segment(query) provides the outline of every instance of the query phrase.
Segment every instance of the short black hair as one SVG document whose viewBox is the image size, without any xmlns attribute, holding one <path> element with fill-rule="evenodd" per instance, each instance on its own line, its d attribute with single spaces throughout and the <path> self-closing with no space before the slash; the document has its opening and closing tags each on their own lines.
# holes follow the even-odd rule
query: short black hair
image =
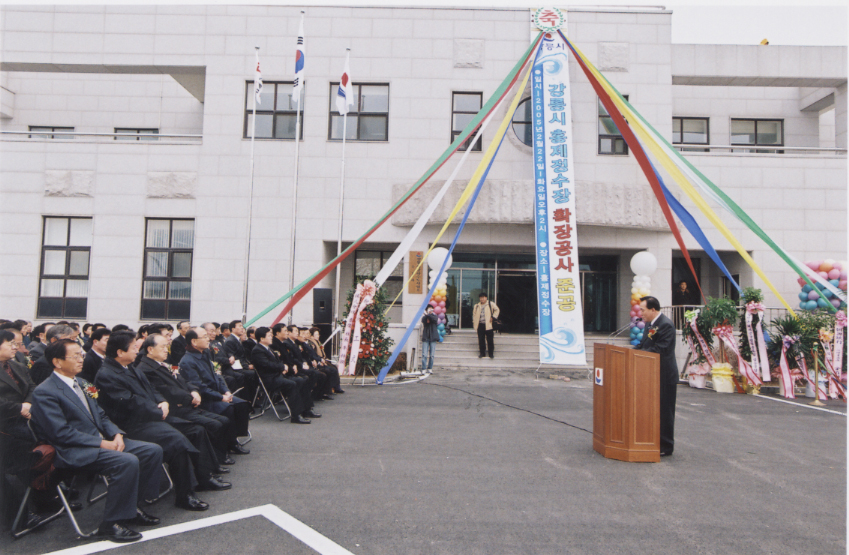
<svg viewBox="0 0 849 555">
<path fill-rule="evenodd" d="M 261 339 L 262 339 L 267 336 L 267 335 L 271 330 L 270 328 L 264 326 L 257 328 L 254 333 L 254 336 L 258 343 Z"/>
<path fill-rule="evenodd" d="M 489 298 L 488 297 L 488 296 L 485 292 L 481 292 L 479 295 L 479 297 Z"/>
<path fill-rule="evenodd" d="M 169 331 L 173 332 L 174 330 L 173 326 L 167 323 L 162 324 L 162 326 L 163 328 L 168 330 Z"/>
<path fill-rule="evenodd" d="M 82 332 L 85 334 L 87 334 L 88 330 L 94 326 L 90 323 L 87 323 L 82 326 Z"/>
<path fill-rule="evenodd" d="M 4 330 L 13 329 L 20 331 L 22 331 L 22 327 L 21 327 L 15 322 L 8 321 L 1 324 L 0 325 L 0 330 Z"/>
<path fill-rule="evenodd" d="M 44 358 L 54 369 L 53 360 L 56 359 L 65 360 L 67 355 L 67 349 L 68 345 L 77 345 L 79 344 L 70 339 L 61 339 L 47 346 L 44 353 Z"/>
<path fill-rule="evenodd" d="M 276 324 L 271 328 L 274 335 L 276 336 L 282 330 L 286 328 L 286 325 L 281 323 L 277 323 L 279 324 Z"/>
<path fill-rule="evenodd" d="M 640 302 L 646 301 L 646 308 L 653 310 L 660 310 L 660 304 L 657 298 L 650 296 L 645 296 L 640 298 Z"/>
<path fill-rule="evenodd" d="M 191 326 L 189 321 L 179 321 L 177 325 L 177 329 L 180 329 L 183 323 L 185 323 L 189 325 L 190 328 Z"/>
<path fill-rule="evenodd" d="M 188 346 L 191 346 L 191 341 L 197 339 L 198 339 L 198 335 L 195 329 L 196 328 L 191 328 L 186 332 L 185 339 Z"/>
<path fill-rule="evenodd" d="M 80 331 L 80 327 L 78 323 L 76 322 L 70 322 L 68 325 L 73 329 L 78 332 Z"/>
<path fill-rule="evenodd" d="M 31 333 L 31 338 L 36 341 L 38 341 L 38 336 L 39 336 L 45 333 L 46 324 L 41 324 L 39 325 L 34 327 Z"/>
<path fill-rule="evenodd" d="M 299 330 L 298 326 L 293 324 L 294 325 L 289 325 L 287 328 L 290 333 L 294 332 L 296 330 L 300 331 Z"/>
<path fill-rule="evenodd" d="M 221 324 L 217 322 L 210 322 L 211 324 L 215 326 L 215 327 L 220 329 Z"/>
<path fill-rule="evenodd" d="M 257 329 L 253 326 L 247 328 L 246 333 L 248 338 L 250 338 L 255 335 L 254 334 Z"/>
<path fill-rule="evenodd" d="M 111 332 L 116 332 L 128 330 L 130 329 L 128 325 L 122 324 L 117 324 L 112 328 Z"/>
<path fill-rule="evenodd" d="M 114 359 L 114 358 L 118 356 L 118 350 L 128 352 L 132 344 L 135 340 L 135 333 L 127 330 L 119 330 L 119 331 L 111 333 L 105 351 L 106 356 Z"/>
<path fill-rule="evenodd" d="M 0 345 L 6 342 L 13 342 L 15 339 L 14 333 L 8 329 L 0 329 Z"/>
<path fill-rule="evenodd" d="M 222 323 L 219 328 L 222 333 L 226 330 L 228 331 L 230 330 L 230 326 L 229 323 L 225 323 Z"/>
<path fill-rule="evenodd" d="M 243 322 L 240 320 L 234 320 L 229 323 L 229 327 L 231 330 L 231 331 L 235 328 L 237 324 L 241 324 Z"/>
<path fill-rule="evenodd" d="M 104 336 L 110 336 L 112 332 L 109 328 L 98 328 L 91 333 L 91 338 L 92 342 L 100 341 Z"/>
<path fill-rule="evenodd" d="M 104 324 L 102 323 L 95 323 L 91 325 L 93 326 L 92 327 L 96 329 L 99 328 L 104 328 L 108 327 Z"/>
</svg>

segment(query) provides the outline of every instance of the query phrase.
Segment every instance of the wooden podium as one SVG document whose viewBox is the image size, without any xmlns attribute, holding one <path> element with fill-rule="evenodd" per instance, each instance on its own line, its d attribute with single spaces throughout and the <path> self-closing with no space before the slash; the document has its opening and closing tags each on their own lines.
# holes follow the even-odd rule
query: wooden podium
<svg viewBox="0 0 849 555">
<path fill-rule="evenodd" d="M 658 354 L 602 343 L 594 343 L 595 376 L 593 388 L 593 449 L 605 457 L 628 462 L 660 462 L 659 439 L 660 432 L 659 415 L 659 373 L 660 358 Z"/>
</svg>

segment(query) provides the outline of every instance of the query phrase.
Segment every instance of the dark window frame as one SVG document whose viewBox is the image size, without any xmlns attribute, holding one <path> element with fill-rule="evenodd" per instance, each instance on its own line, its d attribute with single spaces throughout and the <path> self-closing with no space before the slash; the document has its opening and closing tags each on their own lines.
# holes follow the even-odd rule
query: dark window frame
<svg viewBox="0 0 849 555">
<path fill-rule="evenodd" d="M 390 88 L 390 84 L 385 82 L 376 83 L 366 82 L 352 82 L 351 86 L 356 89 L 357 106 L 347 112 L 348 116 L 357 116 L 356 133 L 355 137 L 346 139 L 346 141 L 385 143 L 389 141 Z M 362 111 L 363 97 L 361 90 L 363 86 L 385 87 L 386 91 L 387 103 L 386 112 Z M 385 139 L 360 139 L 360 116 L 366 116 L 376 118 L 384 118 L 385 122 Z M 333 123 L 334 117 L 342 117 L 336 109 L 336 99 L 339 82 L 330 82 L 330 97 L 328 119 L 328 141 L 337 142 L 341 142 L 342 138 L 333 138 Z"/>
<path fill-rule="evenodd" d="M 114 140 L 129 141 L 159 141 L 159 128 L 114 128 L 114 134 L 126 134 L 127 136 L 118 137 L 118 136 L 113 137 Z"/>
<path fill-rule="evenodd" d="M 180 282 L 192 284 L 194 257 L 195 225 L 197 221 L 193 218 L 145 218 L 144 251 L 143 257 L 142 282 L 140 301 L 140 320 L 145 321 L 190 320 L 191 308 L 191 292 L 188 299 L 170 299 L 171 282 Z M 148 233 L 150 221 L 169 221 L 169 247 L 148 247 Z M 172 247 L 174 235 L 174 221 L 191 221 L 193 225 L 192 242 L 192 248 L 176 248 Z M 154 252 L 168 252 L 166 276 L 147 276 L 147 270 L 148 254 Z M 187 253 L 191 255 L 191 260 L 188 277 L 173 277 L 174 254 Z M 165 282 L 165 299 L 145 299 L 145 286 L 146 282 Z M 151 307 L 155 303 L 164 302 L 164 315 L 146 316 L 146 300 Z M 172 316 L 171 303 L 176 303 L 174 308 L 185 305 L 185 311 Z"/>
<path fill-rule="evenodd" d="M 474 116 L 478 114 L 482 106 L 483 93 L 475 91 L 452 91 L 451 106 L 452 110 L 451 115 L 451 144 L 462 132 L 462 128 L 458 131 L 454 129 L 454 119 L 455 115 L 470 115 Z M 458 95 L 465 95 L 470 96 L 474 95 L 478 97 L 478 110 L 474 112 L 455 109 L 455 97 Z M 470 135 L 457 149 L 460 153 L 467 150 L 477 130 L 475 130 Z M 482 152 L 482 134 L 471 148 L 471 152 Z"/>
<path fill-rule="evenodd" d="M 510 123 L 511 128 L 518 139 L 521 143 L 532 148 L 533 147 L 532 118 L 532 110 L 524 109 L 525 105 L 531 106 L 532 96 L 529 96 L 521 100 L 521 101 L 517 106 Z M 516 127 L 517 124 L 527 126 L 525 129 L 531 129 L 530 138 L 530 143 L 528 142 L 517 132 Z M 528 114 L 528 119 L 517 119 L 517 115 L 523 118 Z"/>
<path fill-rule="evenodd" d="M 745 147 L 745 150 L 733 149 L 732 152 L 736 152 L 775 153 L 782 154 L 785 152 L 779 148 L 785 146 L 785 130 L 784 126 L 785 120 L 782 118 L 731 118 L 731 123 L 729 126 L 729 137 L 731 146 L 740 147 Z M 758 132 L 757 128 L 759 122 L 776 122 L 780 123 L 781 136 L 780 143 L 776 144 L 775 143 L 765 144 L 758 143 Z M 733 143 L 733 131 L 731 131 L 734 121 L 754 122 L 755 126 L 754 134 L 755 140 L 755 144 L 743 143 Z"/>
<path fill-rule="evenodd" d="M 372 275 L 360 274 L 357 273 L 357 262 L 361 255 L 367 253 L 374 254 L 376 253 L 380 255 L 378 273 L 392 255 L 392 251 L 385 251 L 378 249 L 370 249 L 366 248 L 364 249 L 356 250 L 354 254 L 354 274 L 355 284 L 360 277 L 364 277 L 368 279 L 373 279 L 377 274 Z M 403 300 L 404 296 L 403 285 L 404 287 L 404 270 L 403 263 L 399 263 L 394 272 L 385 280 L 384 287 L 387 283 L 396 282 L 402 286 L 401 295 L 398 299 L 396 306 L 400 306 L 400 304 Z M 400 269 L 400 275 L 393 274 Z"/>
<path fill-rule="evenodd" d="M 71 235 L 71 220 L 93 220 L 93 217 L 61 216 L 42 216 L 42 239 L 36 312 L 36 318 L 64 318 L 87 319 L 87 311 L 88 291 L 86 297 L 67 297 L 67 281 L 72 280 L 78 280 L 83 277 L 90 283 L 91 257 L 91 246 L 70 245 Z M 67 223 L 65 246 L 51 245 L 45 245 L 47 219 L 65 219 Z M 45 274 L 45 259 L 47 251 L 65 251 L 65 265 L 63 274 Z M 75 251 L 86 252 L 88 257 L 88 266 L 85 276 L 70 274 L 71 253 Z M 62 297 L 52 297 L 42 296 L 42 283 L 44 279 L 53 280 L 63 280 Z M 49 301 L 55 302 L 61 299 L 61 313 L 55 313 L 44 310 Z M 84 298 L 83 310 L 75 312 L 68 309 L 68 301 L 79 304 Z"/>
<path fill-rule="evenodd" d="M 27 129 L 31 132 L 71 132 L 75 131 L 75 127 L 59 126 L 46 126 L 30 125 Z M 61 139 L 73 139 L 76 137 L 72 135 L 62 135 L 58 136 L 50 135 L 29 135 L 28 138 Z"/>
<path fill-rule="evenodd" d="M 681 151 L 692 152 L 708 152 L 711 150 L 706 146 L 710 145 L 710 117 L 673 116 L 673 127 L 672 131 L 673 135 L 673 139 L 672 144 Z M 702 143 L 692 143 L 683 141 L 683 122 L 686 120 L 697 120 L 704 121 L 706 125 L 706 142 Z M 678 142 L 674 141 L 676 121 L 679 126 L 679 135 L 682 140 Z"/>
<path fill-rule="evenodd" d="M 265 140 L 294 141 L 294 137 L 277 137 L 277 122 L 280 115 L 297 117 L 298 110 L 301 114 L 300 128 L 298 132 L 299 136 L 299 141 L 303 142 L 304 130 L 304 114 L 306 81 L 304 81 L 301 91 L 301 96 L 300 103 L 297 110 L 278 110 L 277 107 L 278 96 L 277 85 L 289 85 L 294 87 L 294 81 L 263 81 L 263 89 L 270 86 L 275 87 L 272 96 L 274 100 L 274 104 L 271 110 L 258 106 L 256 112 L 257 116 L 264 115 L 271 116 L 272 120 L 272 128 L 270 137 L 255 137 L 256 140 Z M 245 109 L 245 116 L 243 124 L 243 139 L 251 139 L 250 135 L 253 109 L 248 107 L 248 101 L 254 93 L 254 81 L 246 81 L 246 93 L 244 105 Z"/>
<path fill-rule="evenodd" d="M 627 143 L 622 136 L 621 131 L 617 130 L 618 134 L 613 134 L 601 133 L 600 127 L 602 118 L 608 118 L 613 122 L 612 118 L 607 111 L 601 102 L 597 97 L 597 105 L 599 110 L 604 110 L 604 114 L 598 114 L 597 123 L 598 140 L 597 147 L 597 151 L 598 155 L 609 156 L 629 156 L 629 149 Z M 602 140 L 612 140 L 612 150 L 608 152 L 602 150 Z M 617 153 L 617 145 L 621 145 L 622 151 Z M 629 100 L 629 95 L 622 95 L 625 100 Z"/>
</svg>

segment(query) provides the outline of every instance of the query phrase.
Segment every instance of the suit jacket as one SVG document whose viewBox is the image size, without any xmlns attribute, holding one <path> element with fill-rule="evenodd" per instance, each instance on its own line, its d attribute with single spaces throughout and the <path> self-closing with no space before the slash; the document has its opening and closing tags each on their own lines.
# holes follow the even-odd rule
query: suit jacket
<svg viewBox="0 0 849 555">
<path fill-rule="evenodd" d="M 30 360 L 34 362 L 43 356 L 46 345 L 40 342 L 33 341 L 28 345 L 28 350 L 30 354 Z"/>
<path fill-rule="evenodd" d="M 34 361 L 29 369 L 29 375 L 33 382 L 37 385 L 41 383 L 49 377 L 53 372 L 53 367 L 51 363 L 46 360 L 44 356 L 39 356 L 41 357 Z"/>
<path fill-rule="evenodd" d="M 97 374 L 101 367 L 104 359 L 100 356 L 92 349 L 86 353 L 83 364 L 83 368 L 78 377 L 79 377 L 93 383 Z"/>
<path fill-rule="evenodd" d="M 171 343 L 171 350 L 169 360 L 168 362 L 172 365 L 178 365 L 183 356 L 185 355 L 187 344 L 184 335 L 179 334 Z"/>
<path fill-rule="evenodd" d="M 124 432 L 109 419 L 98 403 L 87 396 L 85 398 L 91 413 L 84 406 L 77 395 L 57 376 L 52 374 L 33 391 L 32 421 L 38 437 L 56 448 L 56 467 L 80 467 L 94 462 L 98 457 L 102 440 L 101 435 L 110 440 Z"/>
<path fill-rule="evenodd" d="M 136 368 L 142 372 L 151 384 L 165 399 L 172 407 L 192 407 L 192 391 L 198 391 L 198 389 L 189 385 L 186 381 L 179 373 L 175 376 L 168 367 L 163 366 L 163 365 L 147 356 L 144 356 L 136 367 Z"/>
<path fill-rule="evenodd" d="M 311 361 L 315 361 L 318 363 L 323 363 L 323 359 L 316 351 L 312 344 L 306 341 L 299 343 L 299 345 L 304 355 L 308 362 Z"/>
<path fill-rule="evenodd" d="M 287 338 L 282 344 L 284 348 L 288 350 L 294 362 L 298 365 L 299 369 L 302 368 L 303 363 L 309 362 L 304 353 L 301 349 L 299 345 L 290 338 Z"/>
<path fill-rule="evenodd" d="M 485 312 L 486 330 L 492 330 L 492 319 L 498 317 L 500 313 L 499 307 L 495 303 L 489 302 L 482 306 Z M 481 304 L 477 303 L 474 307 L 473 312 L 473 326 L 476 332 L 479 326 L 481 312 Z"/>
<path fill-rule="evenodd" d="M 259 344 L 251 351 L 251 361 L 256 371 L 264 380 L 272 378 L 277 375 L 283 375 L 286 371 L 284 365 L 273 351 L 263 345 Z"/>
<path fill-rule="evenodd" d="M 23 402 L 32 403 L 32 393 L 36 386 L 28 374 L 26 367 L 13 360 L 9 360 L 8 363 L 18 383 L 10 377 L 3 369 L 3 363 L 0 363 L 0 431 L 10 428 L 12 423 L 20 423 L 18 419 L 25 420 L 20 414 Z"/>
<path fill-rule="evenodd" d="M 643 351 L 660 353 L 660 382 L 670 384 L 678 382 L 678 369 L 675 354 L 675 346 L 677 335 L 673 322 L 666 316 L 661 313 L 654 323 L 646 326 L 643 338 L 638 348 Z"/>
<path fill-rule="evenodd" d="M 205 409 L 212 403 L 223 399 L 223 394 L 229 391 L 225 381 L 222 376 L 214 372 L 210 356 L 207 352 L 200 353 L 188 350 L 179 365 L 181 374 L 190 386 L 197 389 L 201 394 L 203 401 L 201 406 Z"/>
<path fill-rule="evenodd" d="M 116 424 L 129 429 L 148 422 L 163 422 L 163 413 L 158 404 L 166 400 L 155 389 L 141 372 L 132 366 L 125 368 L 111 358 L 106 357 L 94 383 L 100 390 L 99 402 L 112 418 Z"/>
<path fill-rule="evenodd" d="M 249 359 L 241 342 L 237 336 L 231 334 L 223 344 L 223 348 L 225 353 L 228 357 L 232 356 L 241 362 L 242 370 L 248 370 Z"/>
</svg>

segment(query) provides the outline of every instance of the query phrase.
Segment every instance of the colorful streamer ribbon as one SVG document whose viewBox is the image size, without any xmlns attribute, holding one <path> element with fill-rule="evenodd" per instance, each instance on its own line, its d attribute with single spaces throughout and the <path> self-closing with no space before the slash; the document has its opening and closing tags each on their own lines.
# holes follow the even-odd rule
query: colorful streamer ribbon
<svg viewBox="0 0 849 555">
<path fill-rule="evenodd" d="M 789 336 L 784 336 L 782 340 L 782 349 L 779 362 L 780 372 L 779 376 L 784 390 L 784 397 L 790 399 L 795 399 L 795 393 L 794 391 L 795 381 L 791 376 L 789 365 L 786 356 L 787 351 L 798 341 L 798 336 L 791 337 Z"/>
</svg>

